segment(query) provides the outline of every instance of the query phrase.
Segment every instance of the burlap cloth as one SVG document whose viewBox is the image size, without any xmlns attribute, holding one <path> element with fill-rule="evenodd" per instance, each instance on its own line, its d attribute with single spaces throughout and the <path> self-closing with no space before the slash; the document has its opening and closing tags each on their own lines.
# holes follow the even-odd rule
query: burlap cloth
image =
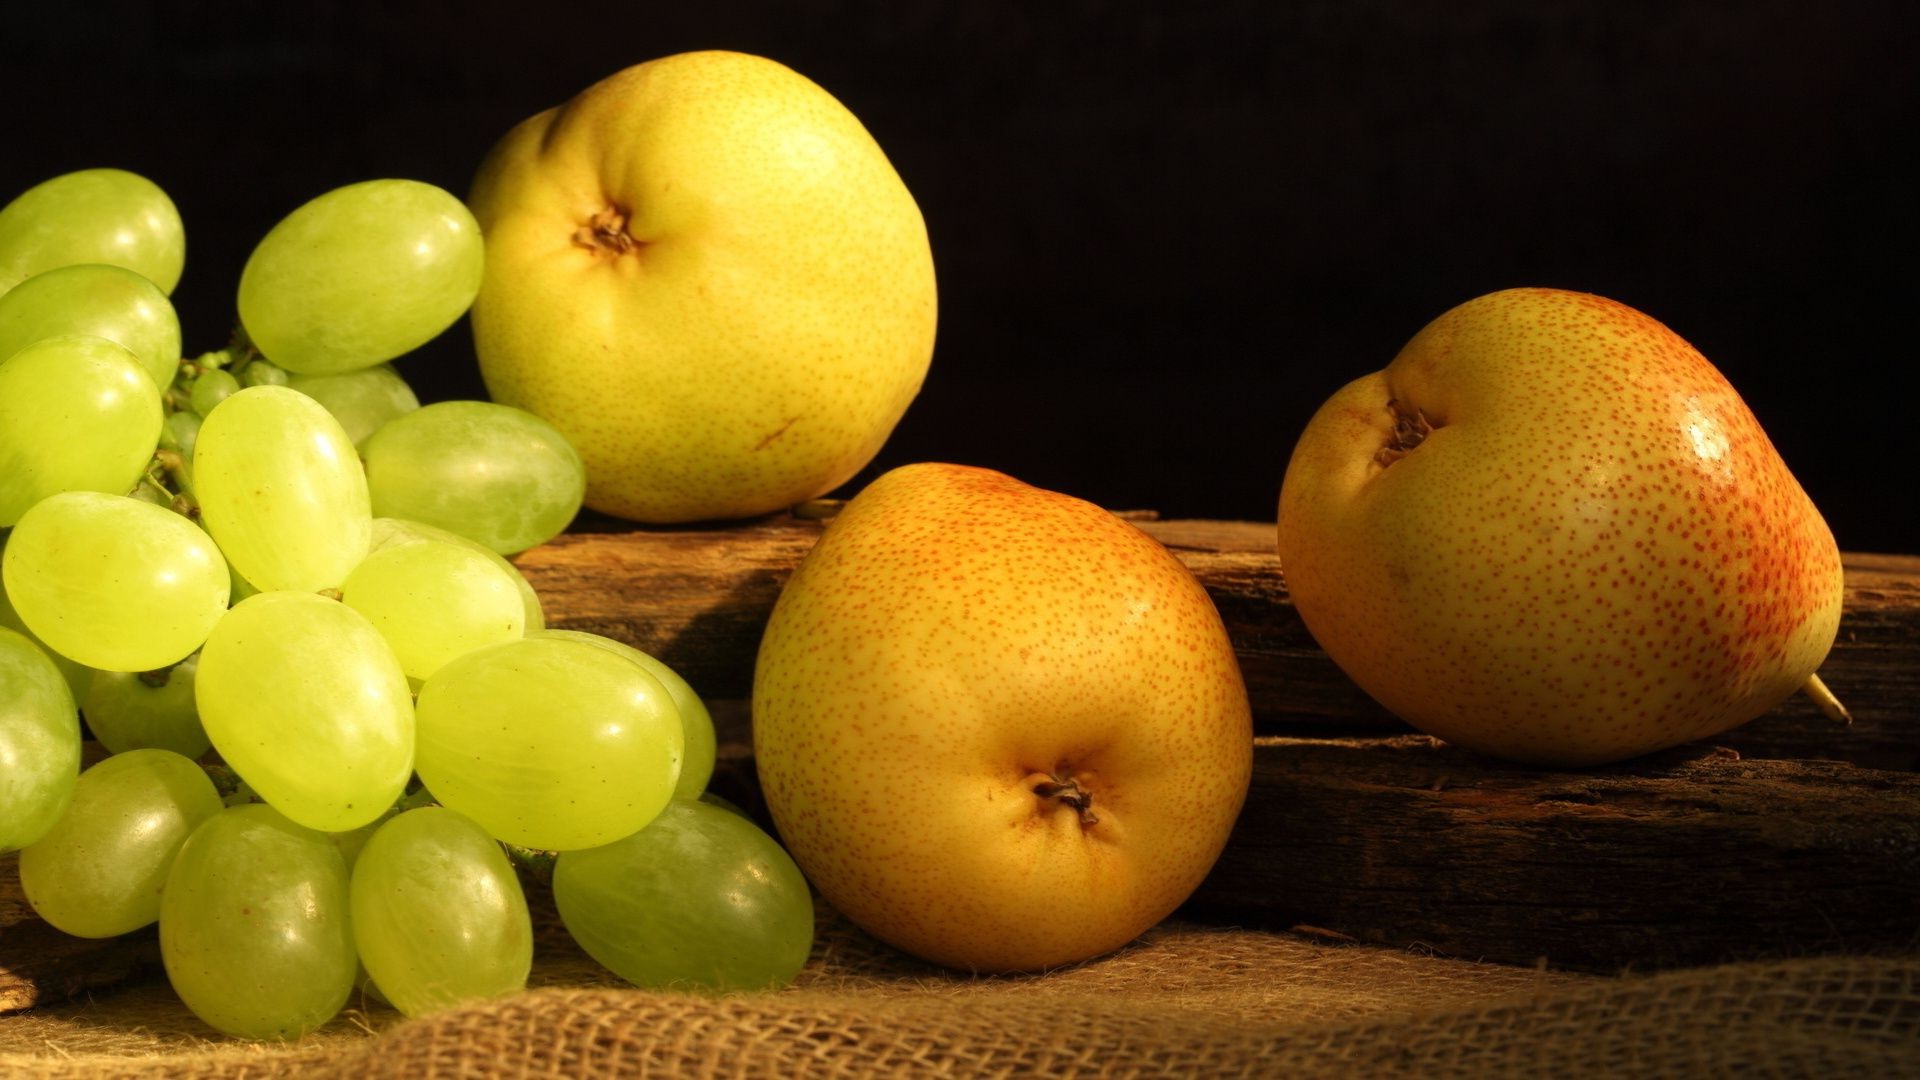
<svg viewBox="0 0 1920 1080">
<path fill-rule="evenodd" d="M 290 1045 L 258 1045 L 225 1040 L 182 1008 L 162 981 L 146 980 L 88 1000 L 0 1018 L 0 1077 L 451 1077 L 960 1075 L 1267 1076 L 1920 1076 L 1920 956 L 1812 958 L 1613 978 L 1537 971 L 1279 933 L 1168 923 L 1116 955 L 1037 977 L 970 978 L 917 965 L 823 911 L 814 958 L 795 985 L 781 992 L 713 997 L 640 991 L 617 984 L 557 934 L 543 932 L 532 986 L 517 996 L 410 1021 L 372 1002 L 358 1003 L 324 1030 Z"/>
</svg>

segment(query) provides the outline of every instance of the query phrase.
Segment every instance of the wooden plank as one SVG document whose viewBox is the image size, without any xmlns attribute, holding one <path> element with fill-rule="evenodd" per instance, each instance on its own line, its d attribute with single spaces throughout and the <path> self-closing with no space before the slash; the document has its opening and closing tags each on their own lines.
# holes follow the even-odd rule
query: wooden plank
<svg viewBox="0 0 1920 1080">
<path fill-rule="evenodd" d="M 633 644 L 677 668 L 705 697 L 747 698 L 760 633 L 786 579 L 819 535 L 820 519 L 782 516 L 724 528 L 646 528 L 602 520 L 515 559 L 544 601 L 551 625 L 601 633 Z M 1920 768 L 1920 557 L 1848 554 L 1846 606 L 1839 638 L 1821 674 L 1857 718 L 1851 729 L 1835 729 L 1804 699 L 1795 698 L 1760 720 L 1716 740 L 1750 757 L 1843 759 L 1878 768 Z M 1210 592 L 1233 639 L 1261 730 L 1274 733 L 1407 730 L 1350 682 L 1316 645 L 1288 600 L 1270 523 L 1137 520 L 1181 559 Z"/>
<path fill-rule="evenodd" d="M 1189 907 L 1201 917 L 1280 929 L 1303 923 L 1352 938 L 1470 958 L 1594 971 L 1656 968 L 1823 953 L 1909 952 L 1920 947 L 1920 774 L 1863 769 L 1845 763 L 1744 760 L 1728 749 L 1695 746 L 1604 769 L 1560 773 L 1504 766 L 1417 735 L 1344 740 L 1260 739 L 1252 796 L 1221 859 Z"/>
<path fill-rule="evenodd" d="M 1476 959 L 1603 972 L 1821 953 L 1907 951 L 1920 947 L 1920 773 L 1866 769 L 1840 762 L 1752 760 L 1724 746 L 1697 745 L 1602 769 L 1567 771 L 1509 766 L 1417 734 L 1347 738 L 1259 737 L 1248 802 L 1223 855 L 1186 909 L 1204 921 L 1283 929 L 1306 925 L 1347 938 Z M 722 751 L 714 787 L 765 819 L 753 784 L 748 703 L 728 700 L 713 708 Z"/>
</svg>

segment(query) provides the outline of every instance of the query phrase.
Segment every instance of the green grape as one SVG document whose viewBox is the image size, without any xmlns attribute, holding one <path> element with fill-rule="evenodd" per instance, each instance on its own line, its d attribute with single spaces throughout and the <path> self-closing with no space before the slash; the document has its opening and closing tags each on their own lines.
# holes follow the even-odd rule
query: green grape
<svg viewBox="0 0 1920 1080">
<path fill-rule="evenodd" d="M 23 635 L 0 626 L 0 854 L 38 841 L 58 821 L 70 802 L 79 770 L 81 735 L 70 687 L 46 652 Z"/>
<path fill-rule="evenodd" d="M 510 993 L 524 988 L 532 961 L 532 931 L 529 911 L 517 877 L 499 844 L 478 824 L 450 808 L 428 807 L 405 812 L 385 823 L 365 845 L 351 877 L 351 913 L 358 953 L 384 998 L 406 1015 L 417 1016 L 472 1000 Z"/>
<path fill-rule="evenodd" d="M 498 839 L 533 848 L 560 850 L 600 845 L 639 829 L 665 805 L 675 787 L 684 745 L 680 719 L 664 686 L 637 665 L 609 651 L 573 640 L 525 638 L 468 652 L 442 666 L 423 686 L 418 698 L 416 769 L 441 803 L 473 818 Z"/>
<path fill-rule="evenodd" d="M 586 476 L 578 453 L 556 429 L 527 411 L 481 401 L 445 401 L 394 418 L 368 439 L 362 450 L 375 514 L 425 522 L 467 537 L 507 555 L 541 544 L 561 532 L 581 508 Z"/>
<path fill-rule="evenodd" d="M 64 266 L 101 263 L 127 268 L 146 278 L 168 295 L 180 279 L 185 257 L 185 234 L 178 211 L 165 192 L 147 178 L 123 170 L 99 168 L 60 175 L 30 188 L 0 210 L 0 295 L 38 273 Z"/>
<path fill-rule="evenodd" d="M 337 374 L 291 376 L 287 385 L 319 401 L 340 423 L 356 446 L 360 446 L 390 419 L 420 408 L 420 404 L 413 391 L 390 363 Z"/>
<path fill-rule="evenodd" d="M 194 447 L 194 485 L 206 526 L 239 573 L 259 589 L 311 592 L 336 587 L 367 552 L 371 525 L 367 485 L 359 457 L 339 424 L 314 400 L 287 387 L 263 385 L 242 389 L 221 402 L 204 420 Z"/>
<path fill-rule="evenodd" d="M 574 940 L 599 963 L 635 985 L 728 991 L 776 987 L 791 982 L 810 954 L 815 924 L 809 886 L 794 862 L 776 841 L 743 816 L 701 801 L 675 799 L 654 821 L 635 834 L 598 848 L 561 852 L 554 867 L 553 893 L 561 919 Z"/>
<path fill-rule="evenodd" d="M 150 461 L 162 427 L 161 395 L 132 352 L 102 338 L 64 336 L 37 341 L 0 363 L 0 527 L 11 526 L 36 502 L 56 492 L 82 490 L 122 494 L 132 489 Z"/>
<path fill-rule="evenodd" d="M 751 816 L 739 805 L 709 790 L 701 793 L 695 801 L 711 805 L 751 821 Z"/>
<path fill-rule="evenodd" d="M 413 764 L 414 714 L 405 675 L 378 631 L 352 608 L 317 594 L 269 591 L 241 600 L 218 624 L 203 646 L 195 679 L 197 705 L 203 725 L 217 752 L 269 803 L 300 825 L 329 832 L 347 831 L 377 819 L 404 791 Z"/>
<path fill-rule="evenodd" d="M 46 835 L 20 852 L 19 879 L 28 902 L 45 921 L 68 934 L 89 938 L 113 937 L 149 925 L 159 918 L 162 889 L 176 854 L 191 831 L 222 810 L 221 799 L 205 772 L 191 760 L 168 750 L 142 749 L 110 756 L 80 773 L 69 808 Z"/>
<path fill-rule="evenodd" d="M 293 211 L 259 242 L 243 269 L 237 298 L 241 322 L 253 344 L 276 364 L 298 374 L 330 374 L 366 367 L 402 356 L 439 335 L 465 312 L 478 292 L 483 266 L 482 238 L 477 224 L 460 199 L 431 184 L 384 178 L 330 190 Z"/>
<path fill-rule="evenodd" d="M 239 378 L 222 368 L 211 368 L 203 371 L 192 383 L 189 394 L 189 409 L 204 418 L 212 409 L 241 388 Z"/>
<path fill-rule="evenodd" d="M 81 711 L 94 738 L 114 755 L 145 748 L 167 749 L 193 760 L 201 757 L 211 746 L 198 717 L 194 686 L 199 656 L 196 652 L 173 666 L 147 672 L 93 671 L 81 700 Z"/>
<path fill-rule="evenodd" d="M 183 410 L 167 414 L 163 423 L 159 446 L 177 450 L 184 458 L 191 460 L 197 441 L 198 433 L 203 422 L 199 414 Z"/>
<path fill-rule="evenodd" d="M 129 269 L 102 264 L 81 264 L 50 270 L 28 279 L 0 296 L 0 361 L 39 339 L 68 335 L 85 335 L 113 341 L 134 354 L 161 392 L 171 385 L 181 360 L 181 331 L 177 314 L 167 295 L 151 282 Z"/>
<path fill-rule="evenodd" d="M 171 983 L 181 1000 L 201 1019 L 227 1034 L 256 1039 L 293 1039 L 327 1023 L 348 1000 L 357 968 L 350 920 L 348 871 L 339 851 L 325 834 L 294 824 L 265 803 L 228 807 L 201 824 L 187 839 L 175 859 L 162 893 L 159 926 L 162 958 Z"/>
<path fill-rule="evenodd" d="M 360 856 L 376 833 L 406 808 L 403 799 L 372 822 L 349 831 L 326 834 L 339 851 L 348 870 L 351 895 L 351 881 Z M 356 990 L 372 997 L 384 1004 L 390 1004 L 368 974 L 363 959 L 357 955 L 357 968 L 354 983 Z"/>
<path fill-rule="evenodd" d="M 579 631 L 557 629 L 533 631 L 527 635 L 579 640 L 619 653 L 643 667 L 666 688 L 682 720 L 684 741 L 684 750 L 680 774 L 674 793 L 675 798 L 692 799 L 700 796 L 710 780 L 715 765 L 717 740 L 711 714 L 701 699 L 677 672 L 651 655 L 611 638 Z"/>
<path fill-rule="evenodd" d="M 347 868 L 350 882 L 360 854 L 376 832 L 400 811 L 398 803 L 372 822 L 347 831 L 326 834 L 340 853 Z M 356 970 L 353 982 L 355 992 L 365 997 L 370 997 L 384 1004 L 389 1004 L 367 973 L 363 960 L 356 955 Z"/>
<path fill-rule="evenodd" d="M 229 575 L 231 594 L 229 603 L 236 604 L 242 600 L 257 594 L 261 591 L 249 582 L 229 565 Z"/>
<path fill-rule="evenodd" d="M 0 559 L 0 578 L 20 618 L 49 647 L 86 666 L 113 671 L 147 671 L 171 665 L 197 649 L 226 610 L 230 592 L 227 568 L 211 538 L 184 517 L 150 503 L 126 496 L 77 491 L 54 495 L 39 502 L 19 520 Z"/>
<path fill-rule="evenodd" d="M 373 821 L 353 829 L 340 832 L 331 832 L 326 834 L 341 854 L 350 875 L 367 843 L 378 830 L 398 812 L 397 807 L 390 807 Z"/>
<path fill-rule="evenodd" d="M 429 541 L 395 546 L 371 553 L 348 575 L 341 587 L 343 601 L 366 617 L 386 639 L 409 677 L 425 679 L 449 660 L 475 648 L 521 637 L 524 630 L 524 605 L 513 578 L 484 555 L 463 545 Z"/>
<path fill-rule="evenodd" d="M 262 357 L 255 357 L 239 369 L 237 373 L 242 386 L 270 385 L 285 386 L 290 384 L 292 377 L 290 373 Z"/>
<path fill-rule="evenodd" d="M 489 556 L 496 565 L 510 574 L 523 603 L 524 613 L 523 624 L 527 633 L 545 628 L 544 615 L 539 598 L 525 578 L 513 564 L 493 549 L 478 542 L 440 528 L 404 519 L 377 516 L 373 521 L 370 554 L 395 545 L 432 541 L 441 541 L 460 545 Z"/>
<path fill-rule="evenodd" d="M 63 656 L 45 645 L 26 626 L 17 613 L 4 587 L 4 579 L 0 576 L 0 628 L 10 629 L 22 635 L 39 648 L 53 661 L 68 685 L 71 694 L 77 702 L 83 698 L 89 687 L 93 671 L 86 666 Z M 0 530 L 0 559 L 4 558 L 6 533 Z"/>
</svg>

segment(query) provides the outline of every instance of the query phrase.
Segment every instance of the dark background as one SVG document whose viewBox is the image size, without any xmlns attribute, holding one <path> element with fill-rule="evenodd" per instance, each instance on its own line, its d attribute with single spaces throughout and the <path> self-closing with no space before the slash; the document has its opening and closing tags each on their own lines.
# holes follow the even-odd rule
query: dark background
<svg viewBox="0 0 1920 1080">
<path fill-rule="evenodd" d="M 866 122 L 916 195 L 929 223 L 941 289 L 941 333 L 927 386 L 872 470 L 923 458 L 984 464 L 1118 508 L 1154 507 L 1169 515 L 1270 519 L 1286 457 L 1309 414 L 1342 382 L 1384 365 L 1415 330 L 1451 305 L 1507 285 L 1544 284 L 1601 292 L 1654 314 L 1699 346 L 1741 390 L 1848 550 L 1919 551 L 1909 397 L 1893 386 L 1915 365 L 1916 263 L 1916 20 L 1903 2 L 1677 3 L 1619 0 L 1134 3 L 897 2 L 693 3 L 148 4 L 124 2 L 12 5 L 0 33 L 6 121 L 0 200 L 57 173 L 105 164 L 140 171 L 169 190 L 188 225 L 189 263 L 176 295 L 190 353 L 224 343 L 239 271 L 254 241 L 295 205 L 335 185 L 383 175 L 422 178 L 463 194 L 482 154 L 512 124 L 628 64 L 691 48 L 724 47 L 768 54 L 822 83 Z M 425 399 L 482 395 L 464 326 L 399 365 Z"/>
</svg>

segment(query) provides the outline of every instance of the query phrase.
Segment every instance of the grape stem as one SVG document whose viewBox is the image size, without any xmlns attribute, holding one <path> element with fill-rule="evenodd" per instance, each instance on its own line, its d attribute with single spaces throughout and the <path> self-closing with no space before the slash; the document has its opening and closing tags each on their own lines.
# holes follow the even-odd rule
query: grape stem
<svg viewBox="0 0 1920 1080">
<path fill-rule="evenodd" d="M 242 782 L 237 772 L 223 762 L 211 762 L 203 760 L 200 764 L 202 769 L 213 783 L 217 793 L 224 800 L 236 793 Z"/>
<path fill-rule="evenodd" d="M 550 886 L 552 881 L 554 866 L 557 859 L 557 852 L 529 848 L 518 845 L 503 842 L 503 846 L 511 862 L 527 876 L 540 884 Z"/>
<path fill-rule="evenodd" d="M 162 448 L 157 449 L 144 481 L 168 497 L 172 509 L 191 520 L 199 520 L 199 505 L 192 491 L 189 462 L 177 450 Z"/>
<path fill-rule="evenodd" d="M 237 376 L 241 375 L 245 368 L 257 360 L 266 361 L 265 355 L 253 343 L 243 327 L 237 323 L 231 333 L 228 346 L 222 352 L 226 355 L 229 368 Z"/>
<path fill-rule="evenodd" d="M 224 348 L 205 352 L 191 359 L 183 359 L 180 364 L 179 377 L 170 391 L 174 396 L 175 408 L 184 408 L 184 402 L 180 400 L 188 390 L 192 381 L 211 370 L 234 367 L 247 358 L 245 350 L 229 346 Z"/>
</svg>

